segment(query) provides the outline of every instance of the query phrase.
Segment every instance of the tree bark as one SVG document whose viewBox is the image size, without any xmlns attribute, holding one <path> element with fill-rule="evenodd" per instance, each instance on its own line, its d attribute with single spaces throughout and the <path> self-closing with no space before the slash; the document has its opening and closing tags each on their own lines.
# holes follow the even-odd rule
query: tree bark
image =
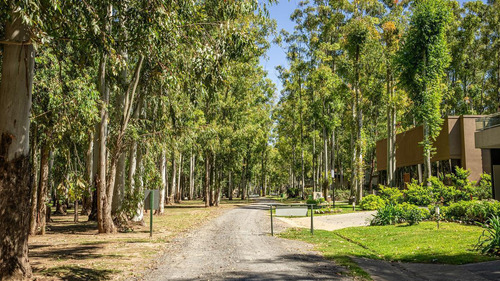
<svg viewBox="0 0 500 281">
<path fill-rule="evenodd" d="M 160 161 L 160 170 L 161 184 L 159 203 L 159 208 L 157 212 L 160 216 L 164 214 L 164 206 L 166 190 L 167 186 L 166 171 L 167 167 L 166 162 L 166 152 L 164 148 L 161 152 Z"/>
<path fill-rule="evenodd" d="M 171 154 L 172 164 L 172 183 L 170 187 L 168 200 L 169 204 L 172 204 L 173 203 L 175 198 L 175 194 L 177 183 L 176 181 L 177 177 L 177 163 L 175 155 L 175 150 L 173 149 Z"/>
<path fill-rule="evenodd" d="M 93 144 L 94 146 L 94 135 L 92 131 L 89 134 L 89 145 L 86 156 L 86 178 L 88 187 L 83 197 L 82 208 L 82 215 L 89 215 L 91 211 L 92 205 L 92 184 L 94 176 L 94 170 L 93 168 L 94 164 L 93 159 L 94 149 Z"/>
<path fill-rule="evenodd" d="M 37 203 L 38 201 L 37 214 L 37 233 L 43 235 L 45 234 L 46 218 L 46 195 L 48 190 L 49 176 L 49 160 L 50 150 L 49 146 L 46 144 L 42 147 L 41 152 L 40 177 L 38 192 L 38 196 Z"/>
<path fill-rule="evenodd" d="M 11 14 L 11 21 L 6 22 L 4 34 L 6 40 L 13 42 L 27 44 L 7 44 L 3 45 L 2 62 L 2 71 L 0 87 L 0 226 L 0 280 L 9 280 L 24 279 L 31 277 L 31 269 L 28 259 L 28 239 L 30 219 L 31 175 L 31 170 L 29 150 L 29 136 L 31 101 L 34 64 L 34 51 L 31 42 L 29 27 L 22 20 L 22 16 L 17 12 Z"/>
<path fill-rule="evenodd" d="M 203 191 L 204 195 L 205 207 L 209 207 L 210 202 L 208 201 L 211 199 L 209 199 L 210 171 L 210 163 L 209 159 L 210 155 L 209 151 L 206 151 L 205 156 L 205 176 L 204 187 Z"/>
<path fill-rule="evenodd" d="M 181 183 L 182 165 L 183 155 L 181 151 L 179 154 L 179 160 L 178 175 L 178 179 L 176 189 L 175 199 L 175 203 L 181 203 L 182 198 L 181 189 Z"/>
<path fill-rule="evenodd" d="M 194 178 L 195 160 L 195 155 L 191 150 L 190 165 L 189 184 L 189 200 L 193 200 L 194 198 L 195 176 Z"/>
</svg>

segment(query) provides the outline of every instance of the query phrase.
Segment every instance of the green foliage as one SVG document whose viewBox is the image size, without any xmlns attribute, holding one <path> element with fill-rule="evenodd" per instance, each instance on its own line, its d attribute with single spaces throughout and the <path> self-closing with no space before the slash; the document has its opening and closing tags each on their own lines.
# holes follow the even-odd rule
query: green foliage
<svg viewBox="0 0 500 281">
<path fill-rule="evenodd" d="M 403 193 L 400 189 L 396 188 L 387 187 L 382 185 L 379 185 L 379 189 L 377 193 L 378 197 L 379 196 L 387 202 L 393 204 L 395 204 L 402 203 L 404 199 L 403 197 Z"/>
<path fill-rule="evenodd" d="M 448 220 L 455 221 L 459 221 L 471 223 L 476 222 L 485 223 L 491 216 L 500 216 L 500 202 L 496 201 L 480 201 L 475 200 L 471 201 L 461 201 L 453 203 L 449 206 L 441 208 L 442 212 L 442 216 Z"/>
<path fill-rule="evenodd" d="M 364 210 L 376 210 L 381 208 L 385 206 L 386 203 L 384 199 L 383 199 L 379 196 L 371 194 L 369 195 L 364 197 L 361 202 L 360 204 L 360 208 Z"/>
<path fill-rule="evenodd" d="M 431 189 L 428 187 L 421 184 L 417 184 L 419 183 L 415 181 L 410 182 L 412 183 L 407 184 L 407 190 L 404 191 L 405 199 L 406 202 L 417 205 L 421 206 L 425 206 L 430 204 L 431 202 L 435 202 L 435 201 L 431 193 Z"/>
<path fill-rule="evenodd" d="M 373 225 L 389 225 L 401 223 L 405 222 L 409 225 L 417 224 L 426 219 L 430 218 L 430 213 L 427 209 L 423 208 L 419 208 L 418 206 L 412 204 L 406 203 L 400 204 L 388 204 L 378 210 L 377 213 L 371 221 L 370 224 Z"/>
<path fill-rule="evenodd" d="M 500 220 L 499 216 L 493 215 L 485 224 L 481 224 L 484 229 L 483 232 L 479 238 L 479 242 L 475 245 L 474 249 L 484 254 L 500 255 Z"/>
<path fill-rule="evenodd" d="M 399 206 L 400 205 L 391 204 L 387 204 L 380 209 L 379 209 L 370 222 L 370 225 L 390 225 L 403 222 L 402 221 L 402 217 L 401 210 Z"/>
</svg>

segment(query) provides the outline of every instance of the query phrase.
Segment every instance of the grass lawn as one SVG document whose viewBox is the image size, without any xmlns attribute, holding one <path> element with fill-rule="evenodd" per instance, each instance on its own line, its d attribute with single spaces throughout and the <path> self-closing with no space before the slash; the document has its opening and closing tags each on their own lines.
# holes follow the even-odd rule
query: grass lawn
<svg viewBox="0 0 500 281">
<path fill-rule="evenodd" d="M 136 276 L 149 267 L 153 266 L 153 259 L 162 254 L 167 243 L 182 233 L 196 227 L 219 214 L 224 210 L 248 202 L 236 199 L 232 201 L 222 200 L 220 208 L 206 208 L 201 200 L 187 201 L 169 206 L 165 206 L 165 214 L 161 216 L 154 216 L 154 229 L 153 238 L 149 238 L 149 214 L 144 215 L 144 225 L 137 224 L 133 226 L 134 231 L 126 233 L 118 233 L 107 235 L 97 234 L 97 226 L 95 222 L 88 222 L 86 216 L 80 216 L 80 223 L 73 223 L 73 216 L 74 212 L 71 208 L 66 216 L 58 215 L 51 216 L 53 221 L 48 223 L 46 236 L 29 236 L 29 257 L 35 280 L 96 280 L 125 279 Z"/>
<path fill-rule="evenodd" d="M 472 250 L 473 246 L 482 232 L 482 228 L 477 226 L 463 225 L 455 223 L 441 223 L 438 231 L 435 222 L 423 222 L 418 225 L 410 226 L 403 225 L 393 226 L 377 226 L 348 228 L 335 231 L 315 230 L 313 237 L 307 229 L 292 229 L 280 234 L 280 237 L 300 240 L 314 244 L 316 249 L 322 253 L 326 258 L 334 260 L 339 264 L 346 266 L 351 270 L 351 275 L 370 280 L 369 275 L 360 268 L 349 257 L 363 257 L 393 261 L 428 263 L 461 264 L 494 260 L 496 258 L 482 255 Z"/>
</svg>

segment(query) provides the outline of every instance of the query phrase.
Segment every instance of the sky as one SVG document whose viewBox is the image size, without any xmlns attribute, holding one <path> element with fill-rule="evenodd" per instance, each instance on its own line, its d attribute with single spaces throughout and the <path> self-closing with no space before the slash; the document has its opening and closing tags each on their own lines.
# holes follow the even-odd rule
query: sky
<svg viewBox="0 0 500 281">
<path fill-rule="evenodd" d="M 261 58 L 261 64 L 268 73 L 268 77 L 275 83 L 279 94 L 283 88 L 280 81 L 278 78 L 278 73 L 276 70 L 277 66 L 281 65 L 286 67 L 287 65 L 285 50 L 273 43 L 270 48 L 267 52 L 267 58 Z M 290 16 L 294 10 L 298 7 L 298 3 L 302 0 L 279 0 L 279 3 L 270 7 L 270 16 L 277 21 L 277 31 L 284 29 L 290 32 L 293 32 L 294 24 L 295 23 L 290 20 Z M 460 4 L 471 0 L 459 0 Z M 274 37 L 269 39 L 272 40 Z"/>
</svg>

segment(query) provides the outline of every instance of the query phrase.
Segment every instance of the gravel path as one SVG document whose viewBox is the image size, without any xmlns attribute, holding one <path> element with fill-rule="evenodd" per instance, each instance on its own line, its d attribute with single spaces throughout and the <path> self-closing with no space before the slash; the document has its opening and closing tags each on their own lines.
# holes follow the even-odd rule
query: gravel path
<svg viewBox="0 0 500 281">
<path fill-rule="evenodd" d="M 321 216 L 316 216 L 313 218 L 314 222 L 314 229 L 319 229 L 331 231 L 344 228 L 350 227 L 365 226 L 369 225 L 369 221 L 376 212 L 377 211 L 365 211 L 359 212 L 345 214 L 341 214 Z M 281 217 L 276 218 L 292 226 L 299 227 L 310 228 L 310 217 L 287 218 Z"/>
<path fill-rule="evenodd" d="M 166 255 L 159 261 L 159 265 L 145 276 L 144 280 L 353 280 L 348 277 L 339 275 L 344 269 L 324 259 L 317 253 L 311 250 L 310 245 L 297 241 L 290 241 L 269 236 L 270 224 L 266 204 L 271 201 L 260 200 L 255 204 L 230 210 L 200 228 L 173 242 Z M 275 228 L 278 232 L 284 228 L 283 222 L 275 221 Z"/>
</svg>

